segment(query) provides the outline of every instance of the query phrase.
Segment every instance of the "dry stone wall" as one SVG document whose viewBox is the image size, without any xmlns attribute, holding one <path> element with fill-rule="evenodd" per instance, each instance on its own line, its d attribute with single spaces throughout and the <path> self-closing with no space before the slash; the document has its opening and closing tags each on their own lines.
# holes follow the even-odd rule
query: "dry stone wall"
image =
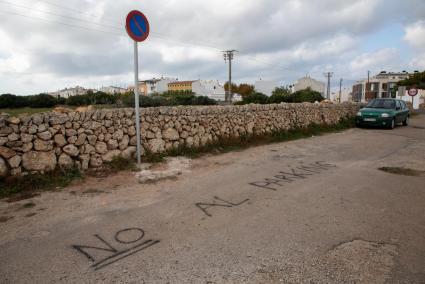
<svg viewBox="0 0 425 284">
<path fill-rule="evenodd" d="M 100 167 L 104 162 L 110 161 L 116 156 L 127 158 L 135 158 L 136 148 L 136 134 L 134 109 L 111 109 L 82 112 L 61 113 L 49 112 L 19 118 L 0 115 L 0 176 L 16 175 L 33 172 L 43 172 L 52 170 L 57 167 L 66 168 L 77 166 L 83 170 Z M 197 147 L 217 141 L 221 138 L 236 137 L 243 135 L 266 135 L 275 131 L 281 131 L 308 126 L 312 124 L 335 124 L 344 118 L 353 117 L 359 109 L 359 105 L 349 103 L 334 105 L 328 105 L 305 103 L 301 104 L 284 104 L 228 106 L 182 107 L 162 107 L 141 109 L 142 156 L 147 150 L 153 153 L 159 153 L 182 146 Z"/>
</svg>

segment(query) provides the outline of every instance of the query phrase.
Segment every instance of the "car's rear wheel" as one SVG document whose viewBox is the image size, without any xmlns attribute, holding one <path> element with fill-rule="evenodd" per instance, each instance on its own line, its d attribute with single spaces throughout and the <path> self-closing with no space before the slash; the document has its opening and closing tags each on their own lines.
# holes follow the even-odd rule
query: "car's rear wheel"
<svg viewBox="0 0 425 284">
<path fill-rule="evenodd" d="M 404 121 L 403 120 L 403 125 L 406 126 L 408 126 L 409 122 L 409 117 L 408 115 Z"/>
</svg>

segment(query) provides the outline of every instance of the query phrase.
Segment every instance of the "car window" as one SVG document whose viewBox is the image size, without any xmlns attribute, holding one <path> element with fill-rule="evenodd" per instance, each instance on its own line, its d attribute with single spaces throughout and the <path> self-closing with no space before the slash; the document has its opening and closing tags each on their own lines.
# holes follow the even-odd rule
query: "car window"
<svg viewBox="0 0 425 284">
<path fill-rule="evenodd" d="M 406 103 L 403 101 L 401 101 L 401 104 L 403 108 L 404 109 L 408 108 L 407 107 Z"/>
<path fill-rule="evenodd" d="M 390 109 L 394 109 L 395 107 L 395 102 L 394 100 L 386 99 L 374 99 L 368 103 L 366 107 L 371 108 L 379 108 Z"/>
<path fill-rule="evenodd" d="M 400 103 L 400 101 L 396 101 L 396 107 L 400 109 L 402 109 L 402 107 Z"/>
</svg>

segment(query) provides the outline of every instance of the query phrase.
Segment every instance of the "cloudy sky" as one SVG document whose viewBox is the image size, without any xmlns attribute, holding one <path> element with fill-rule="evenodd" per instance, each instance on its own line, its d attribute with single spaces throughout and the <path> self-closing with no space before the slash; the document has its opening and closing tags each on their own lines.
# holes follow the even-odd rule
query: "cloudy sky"
<svg viewBox="0 0 425 284">
<path fill-rule="evenodd" d="M 238 49 L 239 53 L 234 62 L 234 79 L 238 82 L 252 83 L 258 79 L 278 81 L 282 85 L 290 84 L 296 79 L 307 74 L 324 81 L 323 72 L 334 71 L 333 84 L 342 77 L 347 84 L 366 76 L 368 70 L 375 74 L 381 70 L 393 71 L 425 69 L 425 0 L 245 0 L 146 0 L 142 1 L 128 0 L 0 0 L 0 93 L 31 94 L 79 85 L 92 88 L 110 85 L 127 86 L 133 79 L 133 46 L 124 29 L 125 18 L 128 11 L 135 9 L 143 11 L 150 21 L 151 33 L 147 41 L 140 45 L 140 79 L 163 76 L 176 77 L 180 79 L 217 79 L 225 82 L 227 69 L 220 51 L 226 49 Z"/>
</svg>

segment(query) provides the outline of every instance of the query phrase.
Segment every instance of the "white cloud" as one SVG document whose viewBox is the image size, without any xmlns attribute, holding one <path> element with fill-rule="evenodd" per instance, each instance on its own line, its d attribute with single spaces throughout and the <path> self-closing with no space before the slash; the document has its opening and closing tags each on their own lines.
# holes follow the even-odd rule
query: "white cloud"
<svg viewBox="0 0 425 284">
<path fill-rule="evenodd" d="M 350 63 L 350 69 L 356 73 L 368 70 L 378 71 L 379 70 L 390 70 L 394 68 L 398 68 L 398 66 L 394 66 L 399 62 L 400 55 L 398 50 L 394 48 L 385 48 L 376 51 L 368 53 L 364 53 L 354 58 Z"/>
<path fill-rule="evenodd" d="M 27 70 L 30 66 L 28 58 L 22 51 L 19 46 L 19 44 L 15 42 L 8 36 L 6 32 L 0 30 L 0 36 L 2 44 L 0 46 L 0 75 L 4 74 L 8 74 L 12 73 L 13 74 L 23 72 Z"/>
<path fill-rule="evenodd" d="M 405 32 L 404 40 L 412 47 L 419 50 L 425 50 L 425 20 L 421 21 L 419 21 L 413 24 L 406 27 Z"/>
<path fill-rule="evenodd" d="M 414 55 L 409 64 L 411 68 L 418 69 L 425 69 L 425 20 L 421 20 L 410 25 L 406 27 L 405 32 L 404 40 L 413 48 Z"/>
</svg>

